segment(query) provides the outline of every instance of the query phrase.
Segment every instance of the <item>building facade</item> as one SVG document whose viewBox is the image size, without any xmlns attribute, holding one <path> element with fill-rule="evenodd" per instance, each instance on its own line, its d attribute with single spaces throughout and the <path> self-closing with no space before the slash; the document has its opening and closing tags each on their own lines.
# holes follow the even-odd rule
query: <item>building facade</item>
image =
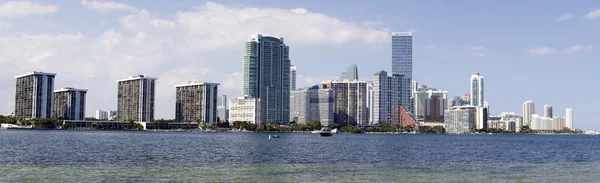
<svg viewBox="0 0 600 183">
<path fill-rule="evenodd" d="M 260 99 L 247 96 L 242 96 L 244 97 L 239 97 L 235 99 L 229 100 L 229 123 L 232 124 L 237 121 L 242 122 L 248 122 L 259 125 L 262 124 L 262 119 L 263 119 L 260 115 L 262 114 L 261 107 L 263 106 Z"/>
<path fill-rule="evenodd" d="M 440 96 L 434 95 L 430 97 L 425 99 L 424 104 L 424 108 L 423 119 L 424 121 L 428 121 L 443 122 L 444 118 L 444 112 L 446 109 L 447 105 L 447 99 L 444 98 Z"/>
<path fill-rule="evenodd" d="M 470 97 L 470 105 L 484 107 L 484 78 L 478 73 L 476 73 L 471 76 L 470 81 L 470 92 L 471 90 Z"/>
<path fill-rule="evenodd" d="M 426 115 L 436 111 L 442 111 L 438 114 L 440 114 L 442 118 L 439 122 L 443 121 L 443 111 L 448 108 L 446 104 L 448 103 L 447 98 L 447 91 L 428 89 L 424 90 L 420 90 L 414 91 L 413 99 L 414 113 L 416 119 L 421 120 L 426 120 Z M 437 102 L 441 102 L 440 104 L 439 108 Z M 456 106 L 462 106 L 461 104 Z"/>
<path fill-rule="evenodd" d="M 218 83 L 196 82 L 190 82 L 187 84 L 176 86 L 176 91 L 175 122 L 203 122 L 210 126 L 217 122 L 217 103 Z"/>
<path fill-rule="evenodd" d="M 346 72 L 343 72 L 341 76 L 340 75 L 340 80 L 348 80 L 352 81 L 359 80 L 357 64 L 353 64 L 347 68 Z"/>
<path fill-rule="evenodd" d="M 554 120 L 551 118 L 544 117 L 537 114 L 534 114 L 531 116 L 530 129 L 535 130 L 554 130 L 555 128 L 553 124 Z"/>
<path fill-rule="evenodd" d="M 83 89 L 78 89 L 67 87 L 68 88 L 63 88 L 59 90 L 54 91 L 53 102 L 53 118 L 61 119 L 66 120 L 85 120 L 86 98 L 87 90 Z"/>
<path fill-rule="evenodd" d="M 217 112 L 218 120 L 223 121 L 228 121 L 228 116 L 229 118 L 228 112 L 229 112 L 227 104 L 228 104 L 227 95 L 221 95 L 217 97 Z"/>
<path fill-rule="evenodd" d="M 552 106 L 548 105 L 544 105 L 544 117 L 549 118 L 553 118 L 553 110 Z"/>
<path fill-rule="evenodd" d="M 31 119 L 48 118 L 52 117 L 53 95 L 55 73 L 49 73 L 34 71 L 22 75 L 16 76 L 15 111 L 14 113 L 15 117 L 19 117 L 27 119 Z"/>
<path fill-rule="evenodd" d="M 342 81 L 323 81 L 323 88 L 328 89 L 332 89 L 334 92 L 334 122 L 341 126 L 354 125 L 363 126 L 368 124 L 367 113 L 367 106 L 366 102 L 367 94 L 367 82 L 363 81 L 353 81 L 346 80 Z"/>
<path fill-rule="evenodd" d="M 472 131 L 473 127 L 473 110 L 468 108 L 452 108 L 447 110 L 446 109 L 444 116 L 444 127 L 446 131 L 446 133 L 453 134 L 464 134 L 469 133 Z"/>
<path fill-rule="evenodd" d="M 291 65 L 290 68 L 290 89 L 291 91 L 296 90 L 297 85 L 296 82 L 297 82 L 296 75 L 296 67 L 295 65 Z"/>
<path fill-rule="evenodd" d="M 293 91 L 291 91 L 290 98 L 290 121 L 294 121 L 301 124 L 305 124 L 309 121 L 316 120 L 320 121 L 322 126 L 328 126 L 334 123 L 334 99 L 333 90 L 329 89 L 322 89 L 317 86 L 315 86 L 308 89 L 304 89 Z"/>
<path fill-rule="evenodd" d="M 392 75 L 402 75 L 408 78 L 412 78 L 412 32 L 393 32 L 392 35 Z"/>
<path fill-rule="evenodd" d="M 532 115 L 535 114 L 536 114 L 535 109 L 535 103 L 532 101 L 525 101 L 523 105 L 523 125 L 525 126 L 529 126 L 532 120 Z"/>
<path fill-rule="evenodd" d="M 264 36 L 258 34 L 253 36 L 245 45 L 245 54 L 243 60 L 243 95 L 261 99 L 262 110 L 263 114 L 259 115 L 264 118 L 263 122 L 272 123 L 287 122 L 289 119 L 290 69 L 289 48 L 284 42 L 284 38 L 279 38 Z"/>
<path fill-rule="evenodd" d="M 118 111 L 109 109 L 101 110 L 103 109 L 98 109 L 97 111 L 96 109 L 95 118 L 98 119 L 109 120 L 115 118 L 117 116 L 117 112 Z"/>
<path fill-rule="evenodd" d="M 411 81 L 410 78 L 405 77 L 401 75 L 397 75 L 389 76 L 386 71 L 382 71 L 375 73 L 373 82 L 374 90 L 373 121 L 375 124 L 379 124 L 383 122 L 400 123 L 400 121 L 393 121 L 392 119 L 395 113 L 399 112 L 400 107 L 404 107 L 408 111 L 412 111 L 411 107 L 412 108 L 410 100 L 411 96 L 411 84 L 410 86 Z"/>
<path fill-rule="evenodd" d="M 518 133 L 519 132 L 520 132 L 523 126 L 523 117 L 513 112 L 502 112 L 499 116 L 502 121 L 514 121 L 515 123 L 515 127 L 514 131 Z"/>
<path fill-rule="evenodd" d="M 572 130 L 574 130 L 573 127 L 573 109 L 571 108 L 567 108 L 566 111 L 566 116 L 565 114 L 566 118 L 565 116 L 566 120 L 565 118 L 566 127 Z"/>
<path fill-rule="evenodd" d="M 372 81 L 367 81 L 367 118 L 369 125 L 373 125 L 375 124 L 374 119 L 374 85 Z"/>
<path fill-rule="evenodd" d="M 152 122 L 154 119 L 155 93 L 155 82 L 156 78 L 147 77 L 143 75 L 129 77 L 128 79 L 118 80 L 117 115 L 119 120 L 124 121 L 132 120 L 140 122 Z"/>
</svg>

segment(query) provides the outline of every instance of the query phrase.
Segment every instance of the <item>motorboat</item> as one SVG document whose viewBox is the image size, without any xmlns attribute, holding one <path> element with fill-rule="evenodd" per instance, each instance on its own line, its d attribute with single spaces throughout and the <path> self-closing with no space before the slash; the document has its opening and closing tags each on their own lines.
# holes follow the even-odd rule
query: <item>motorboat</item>
<svg viewBox="0 0 600 183">
<path fill-rule="evenodd" d="M 328 128 L 322 128 L 319 132 L 320 136 L 325 137 L 331 136 L 333 135 L 332 131 Z"/>
<path fill-rule="evenodd" d="M 269 139 L 276 138 L 280 138 L 280 136 L 276 135 L 269 135 Z"/>
</svg>

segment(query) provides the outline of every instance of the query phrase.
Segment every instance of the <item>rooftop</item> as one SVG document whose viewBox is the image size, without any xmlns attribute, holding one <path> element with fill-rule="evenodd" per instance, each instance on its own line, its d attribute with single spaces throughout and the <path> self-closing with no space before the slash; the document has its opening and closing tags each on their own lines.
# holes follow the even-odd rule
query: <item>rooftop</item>
<svg viewBox="0 0 600 183">
<path fill-rule="evenodd" d="M 28 72 L 28 73 L 16 76 L 15 77 L 15 78 L 19 78 L 32 75 L 45 75 L 54 76 L 57 74 L 53 73 L 49 73 L 38 71 L 32 71 Z"/>
<path fill-rule="evenodd" d="M 78 89 L 71 87 L 65 87 L 58 90 L 53 91 L 55 92 L 59 92 L 72 91 L 81 91 L 86 92 L 89 90 L 85 89 Z"/>
<path fill-rule="evenodd" d="M 138 75 L 134 76 L 130 76 L 129 78 L 125 79 L 117 80 L 117 82 L 126 81 L 133 80 L 144 79 L 148 79 L 155 80 L 158 78 L 147 77 L 144 75 Z"/>
<path fill-rule="evenodd" d="M 186 84 L 177 85 L 174 87 L 182 87 L 189 86 L 204 85 L 221 85 L 218 83 L 202 82 L 188 81 L 188 83 Z"/>
</svg>

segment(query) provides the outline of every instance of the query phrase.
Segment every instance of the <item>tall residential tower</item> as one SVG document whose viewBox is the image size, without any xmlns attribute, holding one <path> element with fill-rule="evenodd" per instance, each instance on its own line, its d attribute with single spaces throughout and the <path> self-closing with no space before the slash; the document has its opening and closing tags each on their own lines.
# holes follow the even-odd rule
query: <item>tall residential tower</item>
<svg viewBox="0 0 600 183">
<path fill-rule="evenodd" d="M 478 73 L 476 73 L 471 76 L 470 81 L 470 104 L 474 106 L 484 107 L 484 78 Z"/>
<path fill-rule="evenodd" d="M 572 108 L 568 108 L 566 109 L 566 113 L 565 117 L 566 119 L 565 121 L 566 127 L 572 130 L 573 130 L 573 110 Z"/>
<path fill-rule="evenodd" d="M 544 117 L 549 118 L 553 118 L 553 110 L 552 106 L 548 105 L 544 105 Z"/>
<path fill-rule="evenodd" d="M 176 86 L 176 103 L 175 122 L 203 122 L 210 126 L 217 122 L 217 101 L 218 83 L 208 83 L 189 82 L 186 84 Z"/>
<path fill-rule="evenodd" d="M 296 74 L 296 67 L 295 65 L 291 65 L 290 68 L 290 90 L 292 91 L 296 90 L 296 81 L 297 83 Z"/>
<path fill-rule="evenodd" d="M 128 79 L 118 80 L 117 113 L 118 119 L 124 121 L 132 120 L 140 122 L 152 122 L 154 118 L 155 90 L 155 82 L 156 78 L 147 77 L 143 75 L 129 77 Z"/>
<path fill-rule="evenodd" d="M 533 101 L 525 101 L 523 105 L 523 126 L 527 126 L 531 123 L 532 119 L 532 115 L 535 114 L 535 105 Z"/>
<path fill-rule="evenodd" d="M 383 122 L 401 123 L 401 120 L 396 118 L 393 120 L 394 114 L 399 115 L 400 111 L 400 107 L 404 107 L 407 111 L 412 111 L 411 100 L 410 102 L 411 94 L 410 96 L 411 91 L 410 78 L 407 78 L 402 75 L 398 75 L 388 76 L 387 71 L 381 71 L 376 73 L 375 72 L 373 83 L 374 88 L 373 123 L 380 124 Z M 410 85 L 402 85 L 408 83 Z"/>
<path fill-rule="evenodd" d="M 253 36 L 245 45 L 245 54 L 243 60 L 243 95 L 260 99 L 262 107 L 262 116 L 264 122 L 269 123 L 286 122 L 289 120 L 290 70 L 289 47 L 284 42 L 284 38 L 279 38 L 264 36 L 258 34 Z"/>
<path fill-rule="evenodd" d="M 49 118 L 52 116 L 54 81 L 56 74 L 33 71 L 22 75 L 16 76 L 15 111 L 14 116 L 28 119 Z"/>
<path fill-rule="evenodd" d="M 83 89 L 77 89 L 68 87 L 58 90 L 54 91 L 54 97 L 53 95 L 54 100 L 53 111 L 53 118 L 58 118 L 66 120 L 84 120 L 85 117 L 86 97 L 87 90 Z"/>
</svg>

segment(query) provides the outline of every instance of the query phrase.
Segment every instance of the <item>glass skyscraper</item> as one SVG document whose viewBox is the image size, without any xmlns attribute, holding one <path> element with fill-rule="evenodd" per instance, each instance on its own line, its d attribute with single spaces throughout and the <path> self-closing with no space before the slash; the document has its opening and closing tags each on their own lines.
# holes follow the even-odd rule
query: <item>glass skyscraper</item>
<svg viewBox="0 0 600 183">
<path fill-rule="evenodd" d="M 245 54 L 243 60 L 243 95 L 256 98 L 260 98 L 262 107 L 261 116 L 264 122 L 269 123 L 285 122 L 289 121 L 290 77 L 290 68 L 289 47 L 285 45 L 283 38 L 279 38 L 264 36 L 258 34 L 253 36 L 245 45 Z"/>
<path fill-rule="evenodd" d="M 412 78 L 412 32 L 393 32 L 392 35 L 392 75 L 403 75 L 408 78 Z"/>
</svg>

